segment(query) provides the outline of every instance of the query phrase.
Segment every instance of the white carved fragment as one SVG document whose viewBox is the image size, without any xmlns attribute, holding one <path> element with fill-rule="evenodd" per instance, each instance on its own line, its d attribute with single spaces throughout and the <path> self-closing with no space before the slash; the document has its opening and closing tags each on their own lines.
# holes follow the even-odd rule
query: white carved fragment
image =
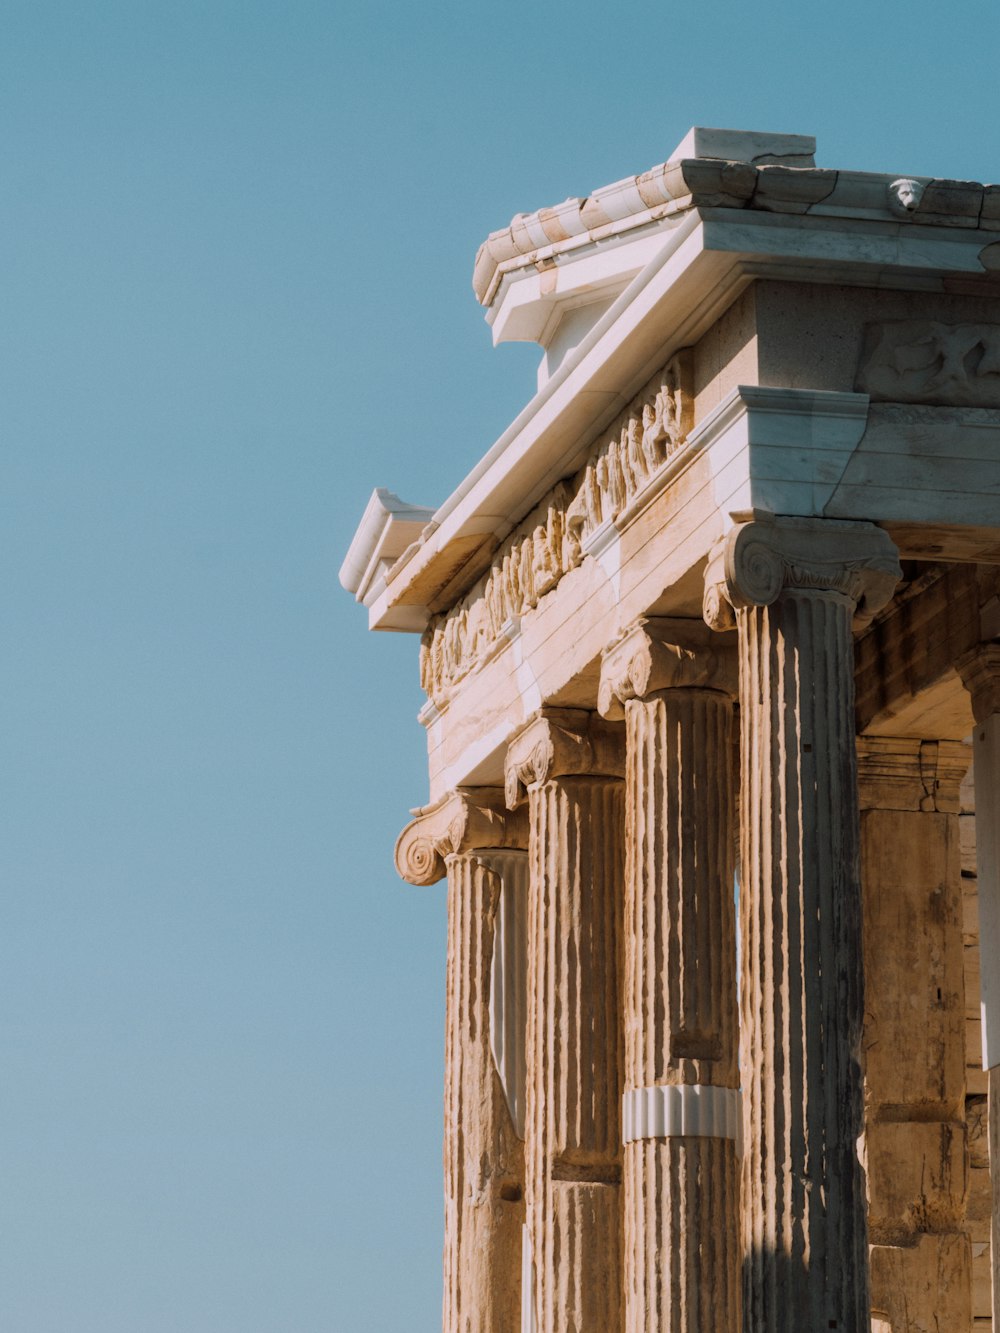
<svg viewBox="0 0 1000 1333">
<path fill-rule="evenodd" d="M 659 1085 L 628 1090 L 623 1096 L 623 1142 L 628 1143 L 642 1139 L 674 1137 L 709 1137 L 731 1139 L 738 1142 L 740 1137 L 740 1095 L 737 1089 L 716 1086 L 715 1085 Z"/>
</svg>

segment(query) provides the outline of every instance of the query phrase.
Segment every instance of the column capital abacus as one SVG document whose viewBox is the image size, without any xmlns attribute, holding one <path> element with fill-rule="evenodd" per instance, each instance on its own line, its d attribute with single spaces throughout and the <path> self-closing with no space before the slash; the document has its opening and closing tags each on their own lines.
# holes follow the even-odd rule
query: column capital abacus
<svg viewBox="0 0 1000 1333">
<path fill-rule="evenodd" d="M 733 628 L 736 610 L 772 604 L 785 590 L 812 591 L 818 594 L 839 594 L 853 602 L 855 628 L 861 627 L 889 602 L 901 574 L 897 550 L 887 533 L 873 524 L 826 519 L 778 518 L 740 523 L 714 549 L 705 574 L 704 619 L 715 631 Z"/>
<path fill-rule="evenodd" d="M 992 715 L 1000 712 L 1000 641 L 983 642 L 954 663 L 971 698 L 973 714 L 977 725 L 981 725 Z"/>
<path fill-rule="evenodd" d="M 447 856 L 487 849 L 527 849 L 527 819 L 518 812 L 507 811 L 501 788 L 483 787 L 479 788 L 460 788 L 434 804 L 413 810 L 415 818 L 403 829 L 396 842 L 394 860 L 398 875 L 407 882 L 416 886 L 430 885 L 445 877 Z"/>
<path fill-rule="evenodd" d="M 640 619 L 603 653 L 597 707 L 605 719 L 620 721 L 624 716 L 624 704 L 630 699 L 642 699 L 660 690 L 679 688 L 708 688 L 735 696 L 738 686 L 738 668 L 735 644 L 730 646 L 709 630 L 702 620 L 651 617 Z"/>
<path fill-rule="evenodd" d="M 545 707 L 510 741 L 505 762 L 505 795 L 508 808 L 514 810 L 525 800 L 528 787 L 557 777 L 584 776 L 624 778 L 624 744 L 622 732 L 589 710 Z"/>
</svg>

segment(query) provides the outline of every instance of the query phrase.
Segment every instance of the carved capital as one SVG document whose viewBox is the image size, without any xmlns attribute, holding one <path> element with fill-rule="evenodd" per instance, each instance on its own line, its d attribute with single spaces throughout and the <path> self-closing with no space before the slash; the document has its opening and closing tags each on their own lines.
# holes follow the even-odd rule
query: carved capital
<svg viewBox="0 0 1000 1333">
<path fill-rule="evenodd" d="M 415 819 L 403 829 L 396 843 L 394 858 L 397 871 L 401 878 L 413 885 L 422 886 L 433 884 L 445 876 L 447 856 L 470 853 L 483 849 L 524 849 L 527 845 L 527 821 L 521 814 L 508 812 L 504 807 L 503 794 L 500 788 L 461 788 L 433 805 L 414 810 Z"/>
<path fill-rule="evenodd" d="M 702 621 L 660 618 L 643 618 L 603 654 L 598 697 L 598 710 L 608 720 L 621 720 L 624 716 L 624 704 L 628 699 L 644 698 L 656 691 L 675 688 L 709 688 L 735 695 L 738 687 L 738 668 L 735 644 L 729 645 L 713 634 Z"/>
<path fill-rule="evenodd" d="M 970 692 L 973 714 L 977 725 L 981 725 L 992 715 L 1000 712 L 1000 640 L 981 644 L 958 660 L 955 664 L 965 687 Z"/>
<path fill-rule="evenodd" d="M 960 788 L 972 758 L 971 747 L 961 742 L 900 737 L 862 736 L 857 738 L 858 780 L 860 809 L 958 813 L 960 809 Z"/>
<path fill-rule="evenodd" d="M 622 731 L 611 726 L 594 713 L 578 709 L 545 708 L 514 737 L 509 746 L 505 766 L 505 795 L 508 808 L 513 810 L 524 800 L 529 786 L 557 777 L 575 775 L 585 776 L 624 777 L 624 745 Z"/>
<path fill-rule="evenodd" d="M 734 611 L 748 607 L 770 605 L 786 590 L 842 595 L 853 603 L 855 627 L 862 627 L 889 601 L 901 574 L 897 551 L 887 534 L 872 524 L 819 519 L 779 518 L 745 523 L 734 528 L 714 550 L 705 575 L 704 619 L 715 630 L 731 629 L 735 622 Z"/>
</svg>

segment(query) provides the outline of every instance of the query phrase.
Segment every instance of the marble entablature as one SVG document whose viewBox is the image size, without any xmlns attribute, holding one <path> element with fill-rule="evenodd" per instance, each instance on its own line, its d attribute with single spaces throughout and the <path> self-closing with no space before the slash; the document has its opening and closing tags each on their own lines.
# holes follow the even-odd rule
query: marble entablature
<svg viewBox="0 0 1000 1333">
<path fill-rule="evenodd" d="M 857 387 L 877 399 L 901 402 L 932 403 L 979 407 L 1000 407 L 1000 323 L 946 323 L 924 319 L 892 321 L 868 325 Z"/>
<path fill-rule="evenodd" d="M 437 708 L 446 704 L 453 686 L 493 655 L 516 630 L 519 620 L 580 563 L 598 534 L 614 522 L 685 443 L 693 422 L 690 348 L 674 355 L 605 433 L 585 466 L 572 477 L 559 482 L 500 547 L 489 570 L 457 604 L 430 624 L 422 639 L 420 659 L 421 686 Z"/>
</svg>

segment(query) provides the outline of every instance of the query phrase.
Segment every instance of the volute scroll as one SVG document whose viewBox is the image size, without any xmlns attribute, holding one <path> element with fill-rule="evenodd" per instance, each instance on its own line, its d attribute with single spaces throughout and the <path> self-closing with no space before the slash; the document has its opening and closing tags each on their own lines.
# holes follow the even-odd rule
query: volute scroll
<svg viewBox="0 0 1000 1333">
<path fill-rule="evenodd" d="M 742 523 L 733 528 L 713 552 L 705 575 L 704 620 L 714 630 L 727 630 L 735 626 L 735 612 L 751 606 L 770 606 L 783 592 L 791 590 L 843 596 L 852 603 L 855 630 L 864 627 L 890 600 L 902 573 L 895 545 L 886 532 L 872 524 L 828 519 L 777 518 Z"/>
<path fill-rule="evenodd" d="M 397 873 L 407 882 L 416 886 L 427 886 L 445 878 L 447 856 L 487 849 L 525 849 L 527 845 L 527 824 L 525 815 L 505 809 L 503 790 L 483 787 L 459 789 L 432 805 L 414 810 L 415 819 L 404 828 L 396 842 L 394 860 Z"/>
</svg>

